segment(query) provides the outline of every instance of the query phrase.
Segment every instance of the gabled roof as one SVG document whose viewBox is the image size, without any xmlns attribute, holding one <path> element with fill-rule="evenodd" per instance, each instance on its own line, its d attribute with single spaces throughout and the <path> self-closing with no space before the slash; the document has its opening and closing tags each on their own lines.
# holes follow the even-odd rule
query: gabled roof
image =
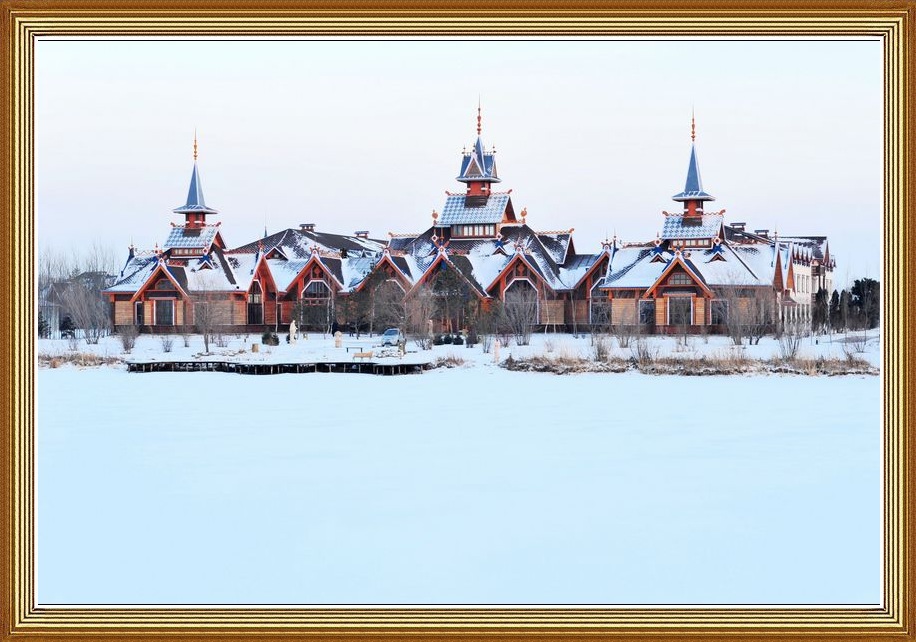
<svg viewBox="0 0 916 642">
<path fill-rule="evenodd" d="M 384 242 L 355 235 L 343 235 L 291 228 L 275 233 L 230 250 L 230 254 L 258 252 L 262 246 L 266 254 L 275 248 L 289 259 L 300 258 L 308 259 L 312 253 L 312 248 L 317 246 L 319 250 L 328 253 L 345 253 L 349 256 L 378 256 L 385 247 Z"/>
<path fill-rule="evenodd" d="M 193 213 L 216 214 L 218 211 L 206 206 L 198 171 L 197 163 L 195 160 L 194 164 L 187 199 L 185 204 L 173 210 L 176 213 Z"/>
<path fill-rule="evenodd" d="M 661 240 L 713 238 L 720 235 L 724 221 L 724 214 L 720 212 L 695 216 L 685 216 L 681 213 L 666 214 L 661 235 Z"/>
<path fill-rule="evenodd" d="M 200 248 L 205 251 L 208 251 L 216 236 L 219 230 L 219 224 L 200 226 L 195 226 L 175 225 L 171 230 L 164 244 L 164 249 L 177 248 Z"/>
<path fill-rule="evenodd" d="M 448 196 L 441 215 L 437 223 L 438 226 L 448 226 L 458 224 L 496 224 L 504 220 L 508 208 L 511 212 L 510 220 L 514 218 L 514 211 L 511 211 L 511 201 L 509 194 L 505 193 L 492 193 L 480 206 L 470 207 L 466 205 L 466 196 L 462 194 L 453 194 Z"/>
</svg>

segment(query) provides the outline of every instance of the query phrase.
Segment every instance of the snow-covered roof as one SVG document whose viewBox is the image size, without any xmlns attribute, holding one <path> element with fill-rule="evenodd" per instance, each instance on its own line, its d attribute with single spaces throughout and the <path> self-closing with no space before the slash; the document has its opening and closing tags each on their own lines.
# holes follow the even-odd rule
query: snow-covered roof
<svg viewBox="0 0 916 642">
<path fill-rule="evenodd" d="M 448 226 L 458 224 L 494 224 L 502 221 L 506 210 L 510 203 L 510 196 L 506 193 L 493 193 L 479 206 L 470 207 L 466 205 L 466 196 L 462 194 L 453 194 L 448 196 L 437 224 L 441 226 Z"/>
<path fill-rule="evenodd" d="M 205 251 L 209 249 L 219 230 L 219 225 L 193 226 L 175 225 L 171 230 L 164 244 L 164 249 L 179 248 L 185 248 L 189 249 L 200 248 Z"/>
<path fill-rule="evenodd" d="M 661 235 L 661 240 L 712 238 L 718 236 L 724 221 L 724 213 L 715 213 L 692 216 L 685 216 L 680 213 L 666 214 Z"/>
</svg>

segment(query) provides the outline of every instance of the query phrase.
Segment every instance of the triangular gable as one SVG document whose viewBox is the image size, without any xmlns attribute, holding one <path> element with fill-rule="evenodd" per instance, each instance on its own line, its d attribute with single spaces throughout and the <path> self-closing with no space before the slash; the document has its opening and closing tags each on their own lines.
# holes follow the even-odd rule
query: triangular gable
<svg viewBox="0 0 916 642">
<path fill-rule="evenodd" d="M 221 250 L 226 250 L 226 245 L 219 231 L 217 231 L 210 245 L 215 245 Z M 207 248 L 208 251 L 211 248 Z"/>
<path fill-rule="evenodd" d="M 365 284 L 370 280 L 371 276 L 379 270 L 383 268 L 383 264 L 391 267 L 393 274 L 397 277 L 401 284 L 403 290 L 408 293 L 412 288 L 412 284 L 410 278 L 392 261 L 388 252 L 385 252 L 379 260 L 360 282 L 352 291 L 353 293 L 361 291 Z"/>
<path fill-rule="evenodd" d="M 776 257 L 773 281 L 774 288 L 781 293 L 785 288 L 783 281 L 782 258 L 782 253 L 778 251 L 776 253 Z"/>
<path fill-rule="evenodd" d="M 171 273 L 166 269 L 164 264 L 160 263 L 131 298 L 131 302 L 135 302 L 143 293 L 150 289 L 153 284 L 159 280 L 159 276 L 164 275 L 174 285 L 177 292 L 185 298 L 189 297 L 188 293 L 181 286 Z"/>
<path fill-rule="evenodd" d="M 467 167 L 464 174 L 465 177 L 483 177 L 483 173 L 482 169 L 478 163 L 476 157 L 471 156 Z"/>
<path fill-rule="evenodd" d="M 407 292 L 408 296 L 421 286 L 427 283 L 437 269 L 441 269 L 440 266 L 444 261 L 448 267 L 453 270 L 466 282 L 470 285 L 473 290 L 483 297 L 487 296 L 485 292 L 481 292 L 479 287 L 475 282 L 470 279 L 448 259 L 444 253 L 440 253 L 432 262 L 413 286 Z"/>
<path fill-rule="evenodd" d="M 317 265 L 325 275 L 329 276 L 332 282 L 337 284 L 338 288 L 343 290 L 344 286 L 340 281 L 328 267 L 323 264 L 318 254 L 313 254 L 310 258 L 298 273 L 290 282 L 290 287 L 302 278 L 304 282 L 304 275 L 313 269 Z"/>
<path fill-rule="evenodd" d="M 553 290 L 543 277 L 539 271 L 526 259 L 524 254 L 520 252 L 516 252 L 515 254 L 499 272 L 496 277 L 486 288 L 487 294 L 494 287 L 507 272 L 513 269 L 519 262 L 523 263 L 529 272 L 533 273 L 541 284 L 548 289 Z"/>
<path fill-rule="evenodd" d="M 682 257 L 676 255 L 668 266 L 644 294 L 642 298 L 649 298 L 655 291 L 667 278 L 674 269 L 679 265 L 685 271 L 694 283 L 704 291 L 704 293 L 711 297 L 714 296 L 712 292 L 700 278 L 698 274 L 683 261 Z"/>
<path fill-rule="evenodd" d="M 262 284 L 269 281 L 273 291 L 275 292 L 279 291 L 279 289 L 268 265 L 266 261 L 266 255 L 262 254 L 259 258 L 253 271 L 252 284 L 256 279 Z M 249 292 L 251 288 L 251 284 L 249 284 Z M 262 285 L 262 292 L 264 290 Z"/>
<path fill-rule="evenodd" d="M 795 289 L 794 261 L 790 261 L 788 266 L 785 287 L 786 290 L 794 291 Z"/>
<path fill-rule="evenodd" d="M 601 256 L 583 275 L 575 284 L 572 289 L 575 290 L 591 276 L 597 271 L 603 268 L 599 267 L 606 261 L 609 265 L 610 259 L 608 251 L 604 251 Z M 606 265 L 603 269 L 606 271 Z"/>
</svg>

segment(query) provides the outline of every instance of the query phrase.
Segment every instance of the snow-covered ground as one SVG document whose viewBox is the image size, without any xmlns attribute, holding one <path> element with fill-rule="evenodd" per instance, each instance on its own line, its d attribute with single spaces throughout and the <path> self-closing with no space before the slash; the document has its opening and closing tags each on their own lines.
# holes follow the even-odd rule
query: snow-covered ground
<svg viewBox="0 0 916 642">
<path fill-rule="evenodd" d="M 286 333 L 280 332 L 282 339 L 279 346 L 258 346 L 259 352 L 252 353 L 252 344 L 260 344 L 260 335 L 226 335 L 223 348 L 211 342 L 209 353 L 205 353 L 201 335 L 189 335 L 187 347 L 180 335 L 164 337 L 172 343 L 170 351 L 164 351 L 162 336 L 141 335 L 130 354 L 124 354 L 119 338 L 115 336 L 104 337 L 98 345 L 89 345 L 82 341 L 77 342 L 77 351 L 136 361 L 205 359 L 273 363 L 287 363 L 321 361 L 351 361 L 356 349 L 373 351 L 379 356 L 380 335 L 356 337 L 344 335 L 341 347 L 336 349 L 333 338 L 314 333 L 292 345 L 285 342 Z M 652 355 L 690 358 L 697 356 L 725 357 L 739 353 L 753 359 L 766 359 L 780 356 L 780 344 L 775 338 L 766 337 L 757 345 L 734 346 L 729 338 L 722 336 L 690 336 L 684 342 L 675 337 L 649 336 L 644 338 Z M 873 330 L 866 334 L 839 334 L 803 337 L 797 355 L 802 358 L 824 357 L 844 359 L 848 353 L 878 366 L 880 360 L 879 331 Z M 550 334 L 535 333 L 528 346 L 516 346 L 513 342 L 501 348 L 499 357 L 502 361 L 510 355 L 519 358 L 541 355 L 591 358 L 595 352 L 590 335 Z M 480 344 L 472 347 L 449 345 L 436 346 L 430 351 L 420 350 L 413 342 L 409 342 L 404 360 L 426 362 L 442 356 L 454 355 L 462 358 L 470 365 L 491 365 L 494 361 L 493 350 L 485 354 Z M 38 353 L 48 355 L 66 355 L 72 351 L 68 340 L 38 340 Z M 621 347 L 618 339 L 612 336 L 605 336 L 612 356 L 631 357 L 636 340 L 632 339 L 629 347 Z M 395 354 L 397 349 L 387 348 L 382 354 Z M 397 357 L 382 357 L 397 361 Z"/>
<path fill-rule="evenodd" d="M 762 603 L 875 604 L 881 601 L 880 378 L 787 376 L 671 377 L 629 373 L 559 376 L 505 371 L 477 348 L 440 346 L 435 354 L 457 354 L 477 365 L 397 377 L 345 374 L 250 376 L 216 373 L 127 374 L 122 366 L 80 369 L 70 366 L 37 370 L 37 603 L 202 604 L 681 604 Z M 580 350 L 589 354 L 589 339 L 537 336 L 533 347 L 503 349 L 500 356 Z M 272 349 L 271 354 L 330 350 L 333 342 L 313 339 Z M 158 337 L 141 337 L 133 356 L 162 356 Z M 843 355 L 841 345 L 821 340 L 804 349 Z M 696 350 L 728 350 L 726 341 L 694 339 Z M 67 351 L 66 342 L 39 341 L 38 352 Z M 177 337 L 172 355 L 199 353 L 201 344 L 185 349 Z M 119 355 L 115 339 L 97 347 L 102 354 Z M 671 339 L 654 339 L 662 349 L 675 350 Z M 257 339 L 252 337 L 225 348 L 235 351 Z M 771 341 L 748 351 L 779 350 Z M 876 340 L 865 355 L 877 364 Z"/>
</svg>

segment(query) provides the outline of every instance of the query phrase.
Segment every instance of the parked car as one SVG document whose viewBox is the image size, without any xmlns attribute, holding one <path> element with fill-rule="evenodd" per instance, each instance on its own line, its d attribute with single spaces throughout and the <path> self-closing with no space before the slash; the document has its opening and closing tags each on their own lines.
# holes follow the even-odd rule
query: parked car
<svg viewBox="0 0 916 642">
<path fill-rule="evenodd" d="M 404 340 L 404 336 L 398 328 L 389 328 L 381 335 L 381 346 L 397 346 Z"/>
</svg>

